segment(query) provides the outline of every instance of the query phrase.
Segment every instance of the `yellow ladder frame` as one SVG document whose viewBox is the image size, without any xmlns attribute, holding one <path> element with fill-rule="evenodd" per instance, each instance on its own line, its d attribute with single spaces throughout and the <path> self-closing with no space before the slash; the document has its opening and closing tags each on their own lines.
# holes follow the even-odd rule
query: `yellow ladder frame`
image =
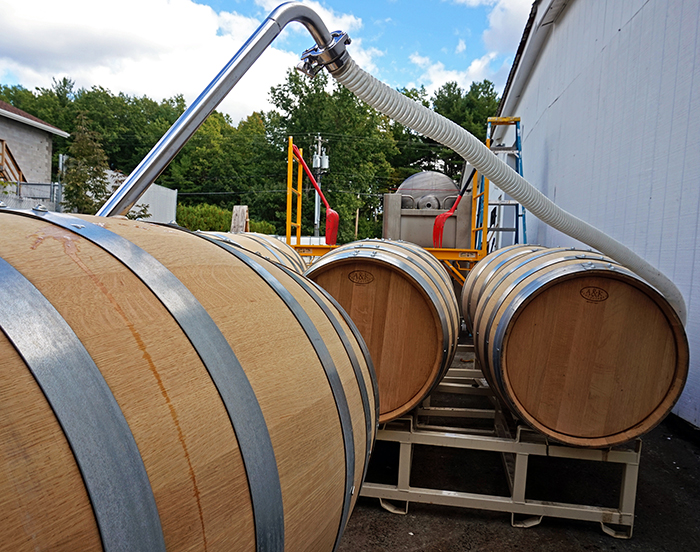
<svg viewBox="0 0 700 552">
<path fill-rule="evenodd" d="M 293 167 L 295 160 L 293 153 L 293 139 L 289 135 L 288 143 L 287 180 L 287 201 L 286 224 L 286 243 L 291 246 L 291 236 L 293 226 L 296 230 L 296 245 L 299 246 L 301 241 L 301 223 L 302 201 L 302 182 L 303 170 L 301 163 L 297 162 L 298 166 L 297 187 L 294 189 Z M 294 194 L 297 198 L 296 220 L 292 223 L 293 204 Z M 304 153 L 300 148 L 300 153 Z"/>
</svg>

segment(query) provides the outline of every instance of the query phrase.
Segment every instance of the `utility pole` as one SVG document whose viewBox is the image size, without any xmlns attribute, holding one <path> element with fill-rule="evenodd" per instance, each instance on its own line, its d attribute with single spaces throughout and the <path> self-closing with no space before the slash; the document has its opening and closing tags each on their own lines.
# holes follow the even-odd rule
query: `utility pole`
<svg viewBox="0 0 700 552">
<path fill-rule="evenodd" d="M 329 168 L 328 157 L 325 150 L 322 146 L 324 141 L 318 133 L 316 140 L 315 152 L 312 161 L 312 166 L 319 189 L 321 188 L 321 175 Z M 314 237 L 320 237 L 320 197 L 317 191 L 315 192 L 314 215 Z"/>
</svg>

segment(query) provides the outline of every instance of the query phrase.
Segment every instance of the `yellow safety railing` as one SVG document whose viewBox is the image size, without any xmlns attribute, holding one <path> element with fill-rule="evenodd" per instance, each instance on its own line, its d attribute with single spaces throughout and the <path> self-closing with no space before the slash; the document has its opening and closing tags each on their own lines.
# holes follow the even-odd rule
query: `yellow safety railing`
<svg viewBox="0 0 700 552">
<path fill-rule="evenodd" d="M 478 190 L 479 173 L 474 176 L 472 190 L 471 249 L 431 248 L 425 249 L 443 263 L 448 272 L 457 282 L 463 283 L 466 278 L 466 274 L 473 266 L 487 254 L 487 248 L 488 180 L 485 179 L 483 192 Z M 291 135 L 288 140 L 286 242 L 293 247 L 303 257 L 319 257 L 332 250 L 338 246 L 318 245 L 301 245 L 301 238 L 302 186 L 303 168 L 294 157 L 293 150 L 293 140 Z M 479 198 L 483 198 L 482 202 L 483 206 L 481 220 L 478 223 L 478 206 Z M 477 235 L 480 231 L 482 237 L 480 247 L 476 247 Z M 292 232 L 294 228 L 296 236 L 296 243 L 292 244 Z M 298 165 L 296 180 L 294 173 L 294 162 Z M 294 199 L 296 195 L 296 213 L 294 213 Z"/>
<path fill-rule="evenodd" d="M 294 174 L 293 166 L 295 161 L 293 153 L 293 141 L 291 135 L 288 140 L 287 184 L 287 203 L 286 226 L 286 243 L 291 246 L 291 240 L 292 228 L 296 228 L 296 244 L 300 244 L 301 240 L 301 223 L 302 201 L 302 179 L 303 171 L 301 166 L 298 162 L 298 169 L 297 186 L 295 190 L 294 185 Z M 294 195 L 296 195 L 297 202 L 296 215 L 295 221 L 293 223 L 293 211 Z"/>
<path fill-rule="evenodd" d="M 302 187 L 303 169 L 302 165 L 295 158 L 293 152 L 293 140 L 291 136 L 288 139 L 287 182 L 287 206 L 286 229 L 286 243 L 293 247 L 303 257 L 312 257 L 321 256 L 338 246 L 320 245 L 301 245 L 301 239 Z M 294 185 L 294 163 L 296 162 L 298 166 L 296 189 Z M 293 202 L 295 194 L 297 199 L 296 214 L 296 218 L 293 217 Z M 291 243 L 292 228 L 296 228 L 296 244 Z M 300 153 L 303 154 L 303 150 L 299 148 Z"/>
</svg>

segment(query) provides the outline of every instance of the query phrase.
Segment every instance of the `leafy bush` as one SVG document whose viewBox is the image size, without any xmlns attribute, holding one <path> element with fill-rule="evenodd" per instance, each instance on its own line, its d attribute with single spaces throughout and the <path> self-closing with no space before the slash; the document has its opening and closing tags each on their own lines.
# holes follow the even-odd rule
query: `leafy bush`
<svg viewBox="0 0 700 552">
<path fill-rule="evenodd" d="M 177 224 L 193 231 L 197 230 L 226 232 L 230 232 L 232 212 L 214 205 L 201 203 L 203 204 L 189 205 L 178 204 L 177 209 Z M 275 234 L 275 225 L 266 221 L 259 221 L 249 220 L 249 227 L 250 231 L 266 234 Z"/>
<path fill-rule="evenodd" d="M 251 232 L 255 232 L 263 234 L 276 234 L 276 229 L 275 225 L 269 222 L 265 221 L 259 221 L 249 220 L 249 228 Z"/>
<path fill-rule="evenodd" d="M 193 231 L 219 231 L 228 232 L 231 227 L 231 220 L 232 216 L 231 212 L 214 205 L 202 203 L 197 205 L 188 205 L 178 204 L 177 209 L 177 223 L 181 226 Z"/>
</svg>

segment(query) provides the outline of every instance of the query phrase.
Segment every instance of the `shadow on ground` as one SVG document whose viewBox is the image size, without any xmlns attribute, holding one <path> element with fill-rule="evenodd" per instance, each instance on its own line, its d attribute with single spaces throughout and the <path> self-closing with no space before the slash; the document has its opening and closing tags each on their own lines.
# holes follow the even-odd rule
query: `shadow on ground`
<svg viewBox="0 0 700 552">
<path fill-rule="evenodd" d="M 672 415 L 643 438 L 633 536 L 628 541 L 607 536 L 597 523 L 546 518 L 537 526 L 525 529 L 511 527 L 510 514 L 426 504 L 410 504 L 407 515 L 392 514 L 380 507 L 378 499 L 359 497 L 339 547 L 340 552 L 369 551 L 416 551 L 427 552 L 482 551 L 496 552 L 513 550 L 547 552 L 576 551 L 659 551 L 680 552 L 700 550 L 700 431 Z M 531 457 L 526 498 L 613 507 L 617 507 L 620 483 L 619 466 L 563 459 Z M 421 446 L 415 452 L 410 485 L 508 496 L 508 488 L 499 454 Z M 390 482 L 395 476 L 398 451 L 389 443 L 379 443 L 373 454 L 369 480 Z"/>
</svg>

